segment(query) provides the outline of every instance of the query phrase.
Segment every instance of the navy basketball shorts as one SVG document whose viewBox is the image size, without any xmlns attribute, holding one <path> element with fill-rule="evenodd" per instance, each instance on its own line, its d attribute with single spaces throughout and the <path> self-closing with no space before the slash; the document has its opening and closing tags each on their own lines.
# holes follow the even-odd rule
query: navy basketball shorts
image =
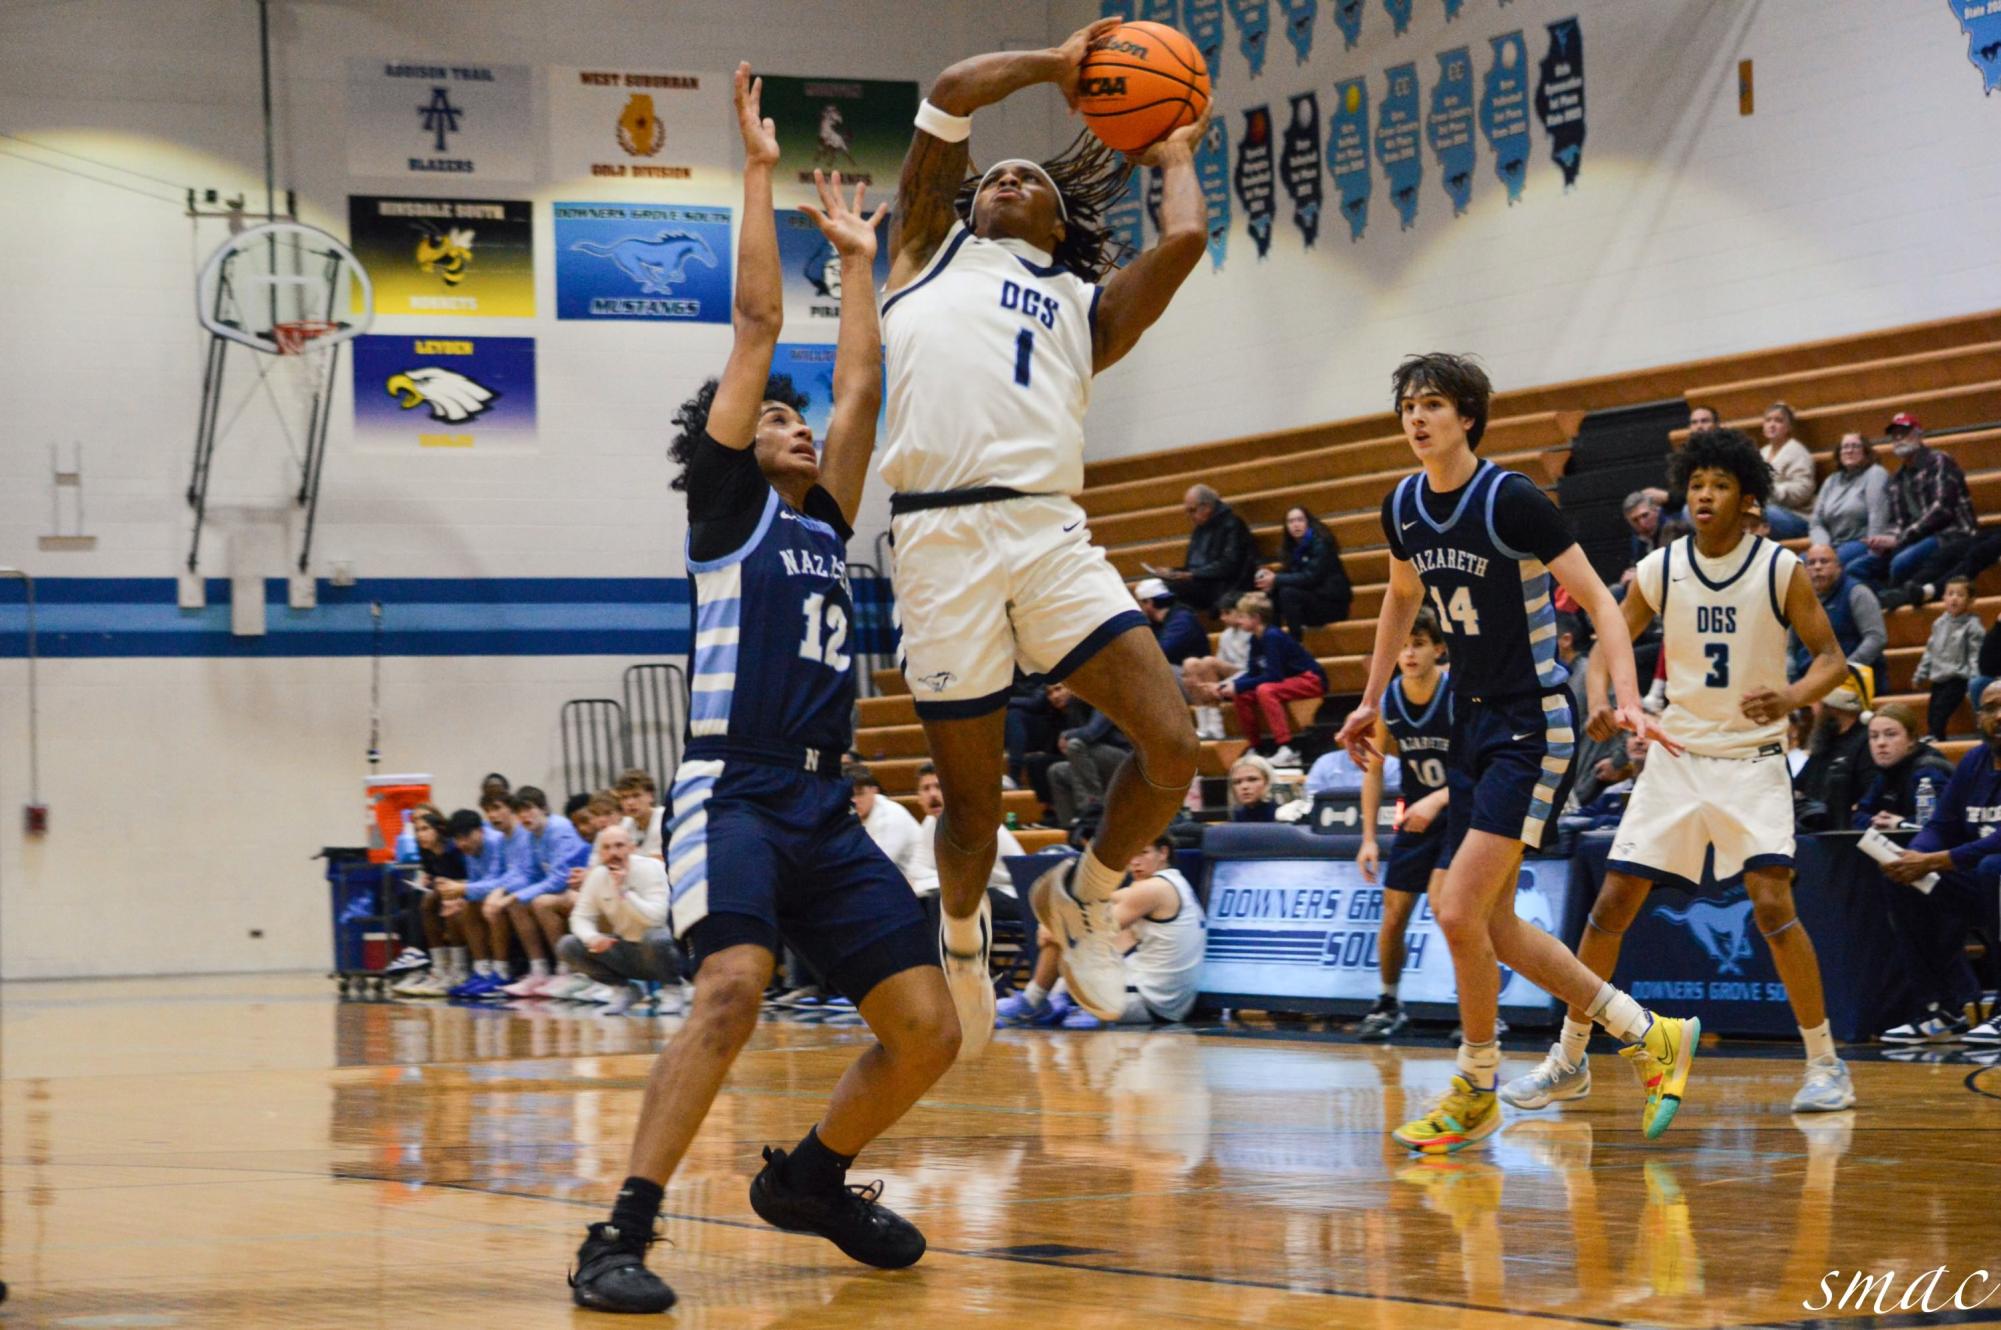
<svg viewBox="0 0 2001 1330">
<path fill-rule="evenodd" d="M 1535 692 L 1500 697 L 1460 698 L 1453 719 L 1448 814 L 1455 849 L 1470 829 L 1521 841 L 1533 852 L 1554 841 L 1558 820 L 1574 783 L 1577 734 L 1571 694 L 1565 684 Z"/>
<path fill-rule="evenodd" d="M 781 937 L 842 993 L 858 1003 L 880 982 L 906 969 L 939 964 L 936 936 L 902 872 L 874 843 L 853 811 L 848 783 L 838 776 L 736 758 L 683 761 L 672 785 L 667 856 L 674 932 L 690 946 L 697 972 L 708 956 L 736 945 L 755 944 L 778 955 Z"/>
<path fill-rule="evenodd" d="M 1421 833 L 1399 831 L 1392 842 L 1384 877 L 1386 889 L 1415 894 L 1426 893 L 1432 872 L 1449 866 L 1451 855 L 1446 852 L 1448 845 L 1456 844 L 1451 832 L 1450 820 L 1448 815 L 1435 820 Z"/>
</svg>

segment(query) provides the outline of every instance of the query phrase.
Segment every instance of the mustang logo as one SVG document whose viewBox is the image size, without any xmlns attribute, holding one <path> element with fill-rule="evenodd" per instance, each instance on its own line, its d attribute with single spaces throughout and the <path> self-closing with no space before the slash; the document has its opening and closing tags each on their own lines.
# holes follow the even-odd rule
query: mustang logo
<svg viewBox="0 0 2001 1330">
<path fill-rule="evenodd" d="M 1729 905 L 1706 899 L 1693 901 L 1685 911 L 1678 911 L 1666 906 L 1657 907 L 1654 912 L 1658 916 L 1687 927 L 1696 939 L 1717 963 L 1719 974 L 1742 974 L 1742 962 L 1753 953 L 1746 929 L 1754 906 L 1748 898 Z"/>
<path fill-rule="evenodd" d="M 469 228 L 455 228 L 442 232 L 426 224 L 416 247 L 416 260 L 421 272 L 439 275 L 447 286 L 455 286 L 463 281 L 466 270 L 473 258 L 472 250 L 476 232 Z"/>
<path fill-rule="evenodd" d="M 629 155 L 649 157 L 658 154 L 664 145 L 665 133 L 664 125 L 656 115 L 652 95 L 634 92 L 619 116 L 616 133 L 619 144 Z"/>
<path fill-rule="evenodd" d="M 398 400 L 399 405 L 406 411 L 427 404 L 434 419 L 450 423 L 460 423 L 484 413 L 499 396 L 496 392 L 455 371 L 432 366 L 408 370 L 390 377 L 385 383 L 385 391 Z"/>
<path fill-rule="evenodd" d="M 949 687 L 956 677 L 951 671 L 941 671 L 920 677 L 919 681 L 929 688 L 934 692 L 942 692 L 945 688 Z"/>
<path fill-rule="evenodd" d="M 815 153 L 815 166 L 830 167 L 843 159 L 853 168 L 860 165 L 851 152 L 849 139 L 842 130 L 844 119 L 838 104 L 827 103 L 821 110 L 818 135 L 819 143 Z"/>
<path fill-rule="evenodd" d="M 594 256 L 610 258 L 624 274 L 640 285 L 643 292 L 650 294 L 672 294 L 673 284 L 685 280 L 685 269 L 691 261 L 713 268 L 718 264 L 710 247 L 701 237 L 669 228 L 651 238 L 636 236 L 622 238 L 607 246 L 585 241 L 573 243 L 572 251 Z"/>
</svg>

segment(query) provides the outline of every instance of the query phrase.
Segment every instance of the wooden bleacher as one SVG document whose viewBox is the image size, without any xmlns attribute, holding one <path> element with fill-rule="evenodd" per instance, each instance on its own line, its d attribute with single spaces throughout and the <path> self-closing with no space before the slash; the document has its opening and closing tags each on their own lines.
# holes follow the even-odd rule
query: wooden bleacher
<svg viewBox="0 0 2001 1330">
<path fill-rule="evenodd" d="M 1932 441 L 1965 468 L 1976 509 L 2001 521 L 2001 310 L 1500 394 L 1480 453 L 1553 488 L 1566 465 L 1570 440 L 1588 412 L 1678 397 L 1717 406 L 1726 422 L 1756 435 L 1760 415 L 1772 401 L 1787 400 L 1798 412 L 1796 435 L 1809 446 L 1823 475 L 1833 467 L 1832 450 L 1842 433 L 1855 429 L 1875 442 L 1890 416 L 1907 409 L 1921 418 Z M 1360 691 L 1389 569 L 1378 520 L 1382 498 L 1412 466 L 1395 418 L 1388 413 L 1088 464 L 1081 502 L 1095 538 L 1129 582 L 1144 576 L 1142 563 L 1179 564 L 1189 533 L 1180 498 L 1191 484 L 1211 484 L 1251 525 L 1263 555 L 1276 559 L 1284 509 L 1305 502 L 1335 531 L 1355 593 L 1351 620 L 1310 631 L 1305 642 L 1327 671 L 1334 707 Z M 861 701 L 857 746 L 892 796 L 907 796 L 927 749 L 906 686 L 896 670 L 875 674 L 882 696 Z M 1911 702 L 1922 714 L 1926 697 L 1910 683 L 1938 605 L 1888 615 L 1889 642 L 1878 697 Z M 1988 622 L 2001 610 L 2001 568 L 1982 575 L 1975 609 Z M 1219 774 L 1244 745 L 1235 737 L 1205 744 L 1204 773 Z M 1026 824 L 1039 814 L 1032 792 L 1013 791 L 1004 804 Z M 1944 746 L 1956 758 L 1973 740 L 1960 736 Z M 1961 708 L 1959 732 L 1970 736 L 1971 715 Z M 1879 447 L 1879 461 L 1894 471 L 1897 459 Z"/>
</svg>

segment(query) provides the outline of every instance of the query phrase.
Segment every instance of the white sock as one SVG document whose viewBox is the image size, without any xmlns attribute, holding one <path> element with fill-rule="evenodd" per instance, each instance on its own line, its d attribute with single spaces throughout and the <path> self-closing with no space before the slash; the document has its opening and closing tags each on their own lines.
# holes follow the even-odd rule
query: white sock
<svg viewBox="0 0 2001 1330">
<path fill-rule="evenodd" d="M 549 974 L 549 962 L 545 959 L 531 959 L 529 963 L 530 971 L 530 977 L 539 978 L 546 978 Z"/>
<path fill-rule="evenodd" d="M 1107 900 L 1119 886 L 1125 875 L 1123 869 L 1115 869 L 1102 863 L 1092 851 L 1087 850 L 1082 856 L 1073 880 L 1072 892 L 1080 901 L 1091 902 Z"/>
<path fill-rule="evenodd" d="M 1824 1021 L 1814 1028 L 1800 1027 L 1800 1032 L 1805 1045 L 1806 1056 L 1809 1061 L 1828 1061 L 1837 1059 L 1837 1055 L 1828 1020 Z"/>
<path fill-rule="evenodd" d="M 975 912 L 962 918 L 941 910 L 943 940 L 947 949 L 962 956 L 976 955 L 980 948 L 980 932 L 977 908 Z"/>
<path fill-rule="evenodd" d="M 1574 1069 L 1582 1065 L 1586 1049 L 1594 1028 L 1590 1021 L 1579 1022 L 1565 1015 L 1559 1045 L 1563 1059 L 1570 1068 Z"/>
<path fill-rule="evenodd" d="M 1031 1007 L 1040 1007 L 1047 999 L 1050 993 L 1039 984 L 1032 981 L 1023 991 L 1023 996 Z"/>
<path fill-rule="evenodd" d="M 1462 1042 L 1458 1051 L 1456 1065 L 1459 1072 L 1474 1089 L 1491 1092 L 1495 1089 L 1501 1054 L 1497 1040 L 1491 1039 L 1483 1043 Z"/>
<path fill-rule="evenodd" d="M 1617 1039 L 1628 1044 L 1638 1041 L 1652 1025 L 1652 1015 L 1632 998 L 1607 982 L 1603 985 L 1588 1010 L 1593 1020 L 1602 1025 Z"/>
<path fill-rule="evenodd" d="M 445 946 L 441 951 L 444 973 L 462 975 L 467 974 L 468 958 L 468 950 L 461 946 Z"/>
<path fill-rule="evenodd" d="M 493 963 L 485 959 L 476 959 L 472 965 L 475 976 L 484 977 L 494 974 Z"/>
</svg>

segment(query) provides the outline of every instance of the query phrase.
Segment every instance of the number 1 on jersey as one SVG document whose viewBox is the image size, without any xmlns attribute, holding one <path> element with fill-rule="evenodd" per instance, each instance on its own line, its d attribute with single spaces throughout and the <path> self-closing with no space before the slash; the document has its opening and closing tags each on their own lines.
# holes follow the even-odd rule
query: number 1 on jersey
<svg viewBox="0 0 2001 1330">
<path fill-rule="evenodd" d="M 1434 585 L 1427 588 L 1442 626 L 1456 623 L 1459 634 L 1470 636 L 1479 635 L 1478 615 L 1467 587 L 1461 586 L 1455 589 L 1448 604 L 1438 587 Z"/>
<path fill-rule="evenodd" d="M 1032 372 L 1032 359 L 1034 347 L 1034 330 L 1024 328 L 1018 334 L 1016 342 L 1016 352 L 1014 380 L 1017 385 L 1025 387 L 1031 386 Z"/>
</svg>

